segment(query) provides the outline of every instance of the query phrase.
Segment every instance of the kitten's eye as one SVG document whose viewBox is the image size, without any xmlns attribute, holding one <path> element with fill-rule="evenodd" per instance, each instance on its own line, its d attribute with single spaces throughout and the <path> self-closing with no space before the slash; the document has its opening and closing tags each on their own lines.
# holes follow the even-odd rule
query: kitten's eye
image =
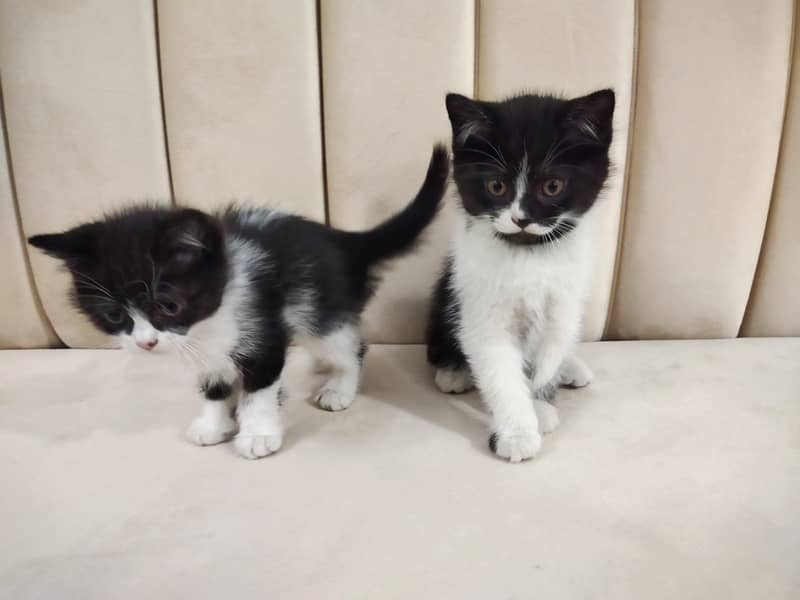
<svg viewBox="0 0 800 600">
<path fill-rule="evenodd" d="M 545 181 L 542 187 L 542 191 L 544 195 L 552 198 L 560 195 L 564 188 L 564 180 L 555 178 Z"/>
<path fill-rule="evenodd" d="M 170 301 L 166 301 L 160 304 L 160 309 L 163 314 L 170 317 L 174 317 L 181 311 L 181 307 L 177 303 Z"/>
<path fill-rule="evenodd" d="M 485 183 L 486 190 L 492 195 L 497 197 L 502 196 L 506 193 L 507 187 L 505 183 L 501 179 L 497 178 L 491 178 L 493 179 L 488 179 Z"/>
<path fill-rule="evenodd" d="M 105 320 L 114 325 L 118 325 L 122 323 L 125 317 L 124 312 L 120 309 L 113 309 L 102 314 Z"/>
</svg>

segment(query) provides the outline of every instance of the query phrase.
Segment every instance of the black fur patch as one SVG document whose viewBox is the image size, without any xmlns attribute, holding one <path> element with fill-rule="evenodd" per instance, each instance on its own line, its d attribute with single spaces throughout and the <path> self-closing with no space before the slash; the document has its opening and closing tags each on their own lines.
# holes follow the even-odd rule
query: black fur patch
<svg viewBox="0 0 800 600">
<path fill-rule="evenodd" d="M 233 390 L 233 385 L 222 380 L 214 380 L 212 381 L 206 381 L 201 384 L 201 391 L 207 400 L 225 400 L 230 396 Z"/>
<path fill-rule="evenodd" d="M 497 452 L 497 443 L 498 437 L 497 433 L 492 433 L 489 438 L 488 443 L 489 447 L 492 452 L 496 454 Z"/>
<path fill-rule="evenodd" d="M 427 357 L 430 364 L 439 368 L 468 369 L 467 359 L 462 350 L 458 337 L 458 330 L 460 322 L 460 304 L 451 287 L 452 275 L 452 260 L 447 260 L 444 270 L 434 291 L 427 331 Z"/>
</svg>

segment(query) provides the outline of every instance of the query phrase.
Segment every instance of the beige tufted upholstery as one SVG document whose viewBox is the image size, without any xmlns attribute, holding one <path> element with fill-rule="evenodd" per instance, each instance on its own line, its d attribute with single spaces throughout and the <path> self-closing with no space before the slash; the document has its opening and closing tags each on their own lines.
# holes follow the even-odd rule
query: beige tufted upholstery
<svg viewBox="0 0 800 600">
<path fill-rule="evenodd" d="M 790 0 L 0 0 L 0 273 L 0 598 L 132 598 L 253 596 L 267 598 L 779 598 L 800 598 L 800 532 L 793 521 L 800 498 L 800 159 L 800 11 Z M 617 92 L 614 175 L 587 223 L 597 229 L 596 262 L 584 326 L 585 340 L 646 340 L 586 344 L 580 350 L 596 371 L 595 383 L 583 390 L 559 392 L 562 425 L 532 462 L 512 468 L 488 457 L 483 409 L 475 393 L 450 398 L 436 392 L 420 345 L 423 339 L 429 293 L 445 251 L 454 198 L 431 229 L 421 251 L 392 265 L 364 321 L 370 341 L 359 400 L 347 412 L 329 415 L 304 403 L 314 386 L 300 352 L 289 363 L 286 443 L 279 455 L 254 463 L 237 459 L 225 446 L 198 450 L 180 439 L 178 430 L 197 408 L 190 372 L 171 363 L 96 349 L 109 345 L 67 303 L 67 277 L 52 260 L 23 243 L 28 235 L 65 228 L 137 199 L 214 208 L 234 199 L 268 204 L 351 230 L 369 227 L 409 201 L 421 181 L 432 144 L 450 137 L 443 97 L 449 90 L 492 100 L 522 90 L 553 90 L 572 95 L 610 86 Z M 59 346 L 81 350 L 14 350 Z"/>
<path fill-rule="evenodd" d="M 525 89 L 542 89 L 574 94 L 612 85 L 618 94 L 614 156 L 616 173 L 591 218 L 599 232 L 592 298 L 586 307 L 585 339 L 694 338 L 800 334 L 798 295 L 797 175 L 789 166 L 797 157 L 797 91 L 789 92 L 794 8 L 791 0 L 670 2 L 508 0 L 504 2 L 327 0 L 318 8 L 309 0 L 246 2 L 233 11 L 223 1 L 199 0 L 191 4 L 86 0 L 57 4 L 8 0 L 0 4 L 0 64 L 8 158 L 2 165 L 3 264 L 11 279 L 2 296 L 2 347 L 48 346 L 59 340 L 70 346 L 91 347 L 106 343 L 65 302 L 66 279 L 51 260 L 23 246 L 23 236 L 67 226 L 137 198 L 185 203 L 211 209 L 233 199 L 276 205 L 350 230 L 370 226 L 409 200 L 420 180 L 431 143 L 449 136 L 442 96 L 449 90 L 495 99 Z M 421 253 L 396 264 L 367 315 L 366 332 L 376 342 L 420 342 L 428 293 L 446 247 L 449 213 L 445 211 Z"/>
</svg>

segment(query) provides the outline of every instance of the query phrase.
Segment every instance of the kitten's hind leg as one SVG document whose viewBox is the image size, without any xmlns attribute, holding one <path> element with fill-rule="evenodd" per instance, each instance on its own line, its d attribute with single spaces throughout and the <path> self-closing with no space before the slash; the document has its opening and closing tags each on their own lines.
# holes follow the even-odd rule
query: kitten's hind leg
<svg viewBox="0 0 800 600">
<path fill-rule="evenodd" d="M 457 332 L 460 316 L 458 302 L 450 286 L 451 269 L 449 262 L 435 289 L 427 333 L 427 361 L 436 368 L 435 383 L 439 390 L 445 393 L 462 393 L 471 390 L 474 386 L 473 378 L 459 341 Z"/>
<path fill-rule="evenodd" d="M 460 394 L 469 391 L 474 388 L 474 384 L 471 373 L 467 365 L 455 366 L 440 367 L 436 369 L 434 381 L 438 389 L 444 393 Z"/>
<path fill-rule="evenodd" d="M 593 380 L 593 374 L 591 370 L 585 362 L 574 354 L 567 357 L 563 362 L 559 369 L 558 378 L 559 385 L 570 388 L 578 388 L 587 386 Z"/>
<path fill-rule="evenodd" d="M 322 409 L 332 411 L 344 410 L 351 405 L 357 393 L 360 377 L 361 365 L 366 348 L 362 341 L 357 325 L 346 323 L 323 336 L 303 340 L 304 344 L 315 357 L 318 363 L 322 363 L 330 366 L 330 377 L 315 395 L 314 401 Z"/>
</svg>

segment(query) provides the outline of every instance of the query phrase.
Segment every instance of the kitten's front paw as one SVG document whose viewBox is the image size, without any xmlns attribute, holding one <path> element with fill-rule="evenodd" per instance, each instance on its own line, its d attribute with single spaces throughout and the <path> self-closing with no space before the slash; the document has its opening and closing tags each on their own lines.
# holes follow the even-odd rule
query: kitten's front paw
<svg viewBox="0 0 800 600">
<path fill-rule="evenodd" d="M 593 373 L 586 363 L 576 356 L 572 356 L 564 361 L 559 371 L 558 381 L 560 386 L 572 388 L 579 388 L 584 387 L 590 384 L 593 378 Z"/>
<path fill-rule="evenodd" d="M 436 385 L 441 392 L 446 393 L 460 394 L 468 391 L 474 387 L 471 375 L 468 369 L 438 368 L 435 374 L 435 381 Z"/>
<path fill-rule="evenodd" d="M 238 454 L 243 457 L 249 459 L 258 459 L 269 455 L 277 451 L 282 446 L 282 434 L 260 435 L 239 433 L 234 440 L 234 446 Z"/>
<path fill-rule="evenodd" d="M 195 418 L 187 429 L 186 436 L 189 441 L 199 446 L 204 446 L 215 445 L 229 440 L 236 432 L 236 422 L 232 419 L 223 420 L 207 418 L 204 414 Z"/>
<path fill-rule="evenodd" d="M 315 398 L 315 403 L 322 409 L 330 411 L 340 411 L 348 408 L 352 403 L 354 399 L 353 394 L 346 394 L 333 387 L 323 387 L 318 393 Z"/>
<path fill-rule="evenodd" d="M 517 463 L 532 458 L 539 451 L 542 442 L 542 438 L 535 424 L 532 428 L 530 426 L 524 427 L 515 427 L 511 429 L 494 433 L 490 436 L 489 443 L 490 449 L 498 456 L 506 459 L 513 463 Z"/>
<path fill-rule="evenodd" d="M 548 402 L 539 400 L 534 400 L 534 406 L 537 416 L 539 433 L 544 434 L 548 434 L 555 430 L 559 426 L 560 422 L 556 407 Z"/>
</svg>

